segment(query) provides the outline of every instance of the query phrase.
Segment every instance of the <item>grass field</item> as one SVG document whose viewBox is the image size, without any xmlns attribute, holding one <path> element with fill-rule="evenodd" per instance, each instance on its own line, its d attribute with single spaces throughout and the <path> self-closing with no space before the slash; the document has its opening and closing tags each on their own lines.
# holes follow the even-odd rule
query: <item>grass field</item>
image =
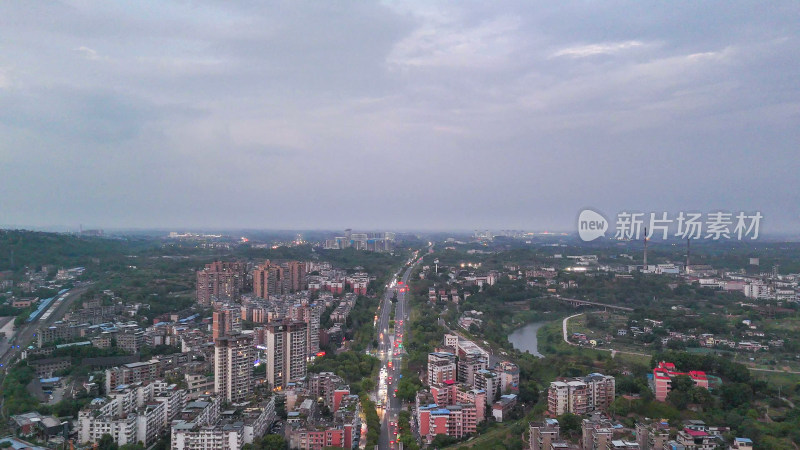
<svg viewBox="0 0 800 450">
<path fill-rule="evenodd" d="M 800 374 L 774 372 L 752 371 L 751 372 L 752 377 L 759 380 L 764 380 L 771 384 L 782 387 L 782 389 L 790 392 L 800 381 Z"/>
</svg>

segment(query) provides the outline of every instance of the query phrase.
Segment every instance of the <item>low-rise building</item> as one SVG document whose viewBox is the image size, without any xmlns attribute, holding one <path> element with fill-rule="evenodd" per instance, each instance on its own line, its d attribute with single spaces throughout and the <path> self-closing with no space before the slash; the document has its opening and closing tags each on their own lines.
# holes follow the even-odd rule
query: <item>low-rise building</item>
<svg viewBox="0 0 800 450">
<path fill-rule="evenodd" d="M 671 382 L 672 378 L 681 375 L 685 375 L 690 377 L 696 386 L 702 387 L 708 389 L 709 385 L 708 379 L 704 371 L 690 371 L 686 373 L 677 371 L 673 363 L 661 361 L 653 371 L 653 388 L 656 400 L 665 401 L 671 389 Z"/>
<path fill-rule="evenodd" d="M 459 439 L 467 435 L 475 432 L 477 427 L 477 418 L 475 405 L 466 404 L 450 405 L 443 407 L 433 404 L 432 405 L 420 406 L 417 410 L 417 421 L 421 438 L 427 443 L 431 443 L 436 435 L 444 434 Z"/>
<path fill-rule="evenodd" d="M 98 442 L 104 434 L 109 434 L 119 446 L 141 442 L 148 446 L 154 443 L 163 430 L 168 426 L 169 422 L 185 404 L 185 391 L 164 382 L 154 382 L 149 384 L 138 383 L 134 385 L 121 385 L 111 391 L 106 398 L 98 398 L 92 401 L 88 407 L 80 411 L 78 417 L 78 436 L 81 443 Z"/>
<path fill-rule="evenodd" d="M 677 433 L 676 441 L 687 450 L 714 450 L 718 444 L 716 437 L 703 430 L 693 429 L 687 427 Z"/>
<path fill-rule="evenodd" d="M 48 358 L 29 361 L 28 365 L 34 369 L 37 377 L 44 378 L 49 378 L 53 376 L 53 373 L 66 369 L 72 366 L 71 358 L 67 357 L 59 357 L 55 358 Z"/>
<path fill-rule="evenodd" d="M 641 450 L 662 450 L 669 439 L 669 423 L 665 420 L 660 421 L 646 422 L 637 422 L 635 426 L 637 442 Z"/>
<path fill-rule="evenodd" d="M 606 450 L 611 443 L 613 436 L 613 423 L 606 417 L 600 413 L 596 413 L 582 420 L 582 444 L 584 450 Z"/>
<path fill-rule="evenodd" d="M 319 450 L 325 447 L 340 447 L 350 449 L 357 448 L 360 439 L 361 423 L 360 415 L 361 411 L 360 401 L 357 395 L 345 395 L 340 398 L 338 407 L 333 414 L 333 420 L 327 419 L 321 419 L 312 414 L 310 409 L 316 404 L 310 399 L 304 400 L 297 411 L 290 412 L 289 426 L 287 433 L 290 449 Z"/>
<path fill-rule="evenodd" d="M 753 450 L 753 441 L 748 438 L 737 437 L 729 448 L 731 450 Z"/>
<path fill-rule="evenodd" d="M 503 422 L 504 419 L 514 407 L 517 403 L 517 396 L 514 394 L 509 394 L 505 395 L 502 395 L 499 400 L 492 405 L 492 414 L 496 422 Z"/>
<path fill-rule="evenodd" d="M 529 446 L 530 450 L 550 450 L 553 442 L 557 441 L 560 437 L 560 431 L 559 422 L 555 419 L 546 419 L 542 422 L 531 422 L 529 425 L 530 444 Z"/>
<path fill-rule="evenodd" d="M 39 440 L 44 442 L 48 441 L 51 437 L 60 435 L 63 436 L 69 431 L 69 422 L 60 420 L 52 416 L 45 416 L 36 411 L 17 415 L 10 416 L 10 425 L 16 434 L 23 437 L 35 437 Z"/>
<path fill-rule="evenodd" d="M 154 381 L 163 374 L 158 359 L 154 359 L 144 362 L 135 362 L 105 370 L 105 384 L 106 392 L 110 392 L 119 385 L 143 382 Z"/>
<path fill-rule="evenodd" d="M 428 355 L 428 385 L 441 384 L 447 380 L 455 380 L 456 376 L 457 368 L 455 355 L 443 352 L 433 352 Z"/>
</svg>

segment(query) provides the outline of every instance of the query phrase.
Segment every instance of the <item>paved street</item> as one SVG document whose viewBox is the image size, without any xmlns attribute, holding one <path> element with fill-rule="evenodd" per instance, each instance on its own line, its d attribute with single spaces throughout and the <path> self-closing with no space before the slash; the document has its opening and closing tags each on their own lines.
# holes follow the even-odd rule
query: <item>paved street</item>
<svg viewBox="0 0 800 450">
<path fill-rule="evenodd" d="M 401 278 L 396 284 L 390 284 L 382 300 L 377 329 L 379 341 L 379 354 L 381 361 L 381 367 L 387 370 L 380 373 L 386 376 L 379 379 L 378 398 L 384 406 L 381 424 L 381 433 L 379 443 L 379 449 L 397 448 L 395 431 L 399 412 L 402 407 L 402 402 L 393 396 L 401 371 L 403 350 L 402 345 L 406 338 L 404 326 L 408 320 L 409 312 L 406 296 L 409 276 L 418 263 L 416 254 L 413 263 L 405 269 Z M 390 325 L 391 311 L 394 306 L 395 312 L 393 334 Z M 392 299 L 396 292 L 397 301 L 393 306 Z M 381 388 L 385 386 L 385 391 Z"/>
</svg>

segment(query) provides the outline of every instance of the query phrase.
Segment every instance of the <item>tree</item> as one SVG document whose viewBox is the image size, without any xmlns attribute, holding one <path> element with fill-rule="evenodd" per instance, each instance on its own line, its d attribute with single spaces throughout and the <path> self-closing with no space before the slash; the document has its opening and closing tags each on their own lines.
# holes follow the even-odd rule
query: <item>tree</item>
<svg viewBox="0 0 800 450">
<path fill-rule="evenodd" d="M 693 400 L 692 388 L 694 387 L 694 382 L 688 375 L 679 375 L 671 379 L 671 390 L 667 398 L 667 400 L 680 410 L 685 409 Z"/>
<path fill-rule="evenodd" d="M 285 400 L 285 396 L 281 395 L 277 395 L 275 399 L 275 407 L 276 415 L 282 419 L 285 420 L 287 416 L 286 405 Z"/>
<path fill-rule="evenodd" d="M 526 380 L 521 380 L 519 388 L 519 397 L 522 402 L 532 404 L 537 402 L 539 398 L 539 387 L 537 383 L 531 379 Z"/>
<path fill-rule="evenodd" d="M 145 449 L 144 445 L 140 442 L 135 444 L 131 443 L 120 446 L 119 445 L 119 450 L 145 450 Z"/>
<path fill-rule="evenodd" d="M 581 430 L 582 421 L 580 416 L 570 413 L 566 413 L 558 417 L 559 425 L 562 431 L 569 434 L 571 432 L 580 432 Z"/>
<path fill-rule="evenodd" d="M 281 436 L 276 434 L 268 434 L 261 439 L 257 448 L 260 450 L 283 450 L 288 449 L 288 444 L 285 439 Z"/>
<path fill-rule="evenodd" d="M 694 385 L 694 381 L 690 377 L 686 375 L 680 375 L 675 377 L 671 381 L 671 385 L 672 391 L 678 390 L 687 392 L 691 390 Z"/>
<path fill-rule="evenodd" d="M 431 444 L 431 447 L 439 449 L 444 448 L 456 442 L 456 438 L 449 436 L 445 434 L 437 434 Z"/>
<path fill-rule="evenodd" d="M 673 389 L 667 397 L 667 400 L 680 410 L 685 409 L 692 400 L 692 395 L 687 391 L 683 390 L 679 390 Z"/>
<path fill-rule="evenodd" d="M 116 443 L 113 438 L 110 434 L 103 434 L 101 438 L 98 443 L 98 450 L 118 450 L 119 446 Z"/>
<path fill-rule="evenodd" d="M 748 384 L 742 383 L 732 383 L 723 385 L 721 389 L 722 408 L 729 410 L 750 402 L 753 397 L 753 393 L 752 389 Z"/>
<path fill-rule="evenodd" d="M 369 392 L 375 389 L 376 385 L 376 383 L 374 379 L 370 377 L 371 378 L 365 378 L 361 381 L 361 385 L 362 391 L 367 392 Z"/>
</svg>

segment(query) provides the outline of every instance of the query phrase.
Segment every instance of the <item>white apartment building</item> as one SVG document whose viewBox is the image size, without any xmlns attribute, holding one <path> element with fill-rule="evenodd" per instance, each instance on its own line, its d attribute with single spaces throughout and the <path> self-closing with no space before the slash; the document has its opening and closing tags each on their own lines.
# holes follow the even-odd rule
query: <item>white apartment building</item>
<svg viewBox="0 0 800 450">
<path fill-rule="evenodd" d="M 266 326 L 265 338 L 267 350 L 267 379 L 273 389 L 286 387 L 288 382 L 300 380 L 306 376 L 307 358 L 307 323 L 299 321 L 284 321 L 286 322 L 271 323 Z"/>
<path fill-rule="evenodd" d="M 234 335 L 215 339 L 215 356 L 214 363 L 215 381 L 214 390 L 228 402 L 241 402 L 249 396 L 251 391 L 252 371 L 254 359 L 254 350 L 252 344 L 252 336 Z"/>
<path fill-rule="evenodd" d="M 112 391 L 106 399 L 94 399 L 89 406 L 78 413 L 78 434 L 80 443 L 98 442 L 105 433 L 111 435 L 119 446 L 142 441 L 146 446 L 154 443 L 166 428 L 169 422 L 185 404 L 186 392 L 164 382 L 155 382 L 144 385 L 129 386 L 123 385 Z"/>
</svg>

